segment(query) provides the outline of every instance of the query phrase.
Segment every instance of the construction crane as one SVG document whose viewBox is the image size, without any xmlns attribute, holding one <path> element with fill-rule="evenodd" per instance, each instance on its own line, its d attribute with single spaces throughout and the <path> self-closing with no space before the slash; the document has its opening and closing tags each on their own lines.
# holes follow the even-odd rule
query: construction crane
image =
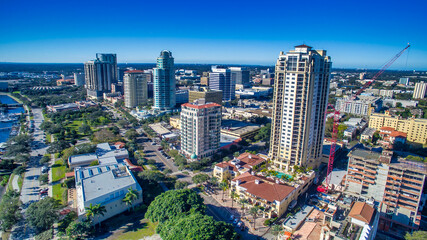
<svg viewBox="0 0 427 240">
<path fill-rule="evenodd" d="M 331 174 L 333 170 L 333 166 L 335 155 L 335 151 L 336 147 L 338 130 L 339 120 L 339 116 L 342 109 L 339 110 L 335 109 L 333 105 L 329 104 L 328 103 L 328 107 L 333 110 L 333 129 L 331 139 L 331 144 L 328 164 L 327 171 L 327 175 L 325 181 L 325 186 L 320 186 L 316 189 L 320 192 L 327 192 L 330 184 Z M 353 100 L 359 95 L 367 88 L 387 69 L 410 47 L 409 42 L 406 47 L 398 53 L 389 61 L 375 74 L 373 78 L 362 86 L 355 94 L 350 97 L 351 100 Z M 341 106 L 345 107 L 348 101 Z M 325 115 L 327 115 L 327 111 Z"/>
</svg>

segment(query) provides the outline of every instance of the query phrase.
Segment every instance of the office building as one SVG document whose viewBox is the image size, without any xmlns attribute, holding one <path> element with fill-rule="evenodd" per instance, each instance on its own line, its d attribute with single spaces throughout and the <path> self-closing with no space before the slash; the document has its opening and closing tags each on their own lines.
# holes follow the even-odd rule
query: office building
<svg viewBox="0 0 427 240">
<path fill-rule="evenodd" d="M 206 103 L 207 102 L 211 102 L 216 103 L 220 105 L 222 104 L 222 91 L 220 90 L 214 90 L 204 87 L 199 90 L 200 91 L 195 90 L 189 91 L 189 101 L 190 103 L 195 101 L 199 99 L 204 99 Z"/>
<path fill-rule="evenodd" d="M 202 85 L 209 86 L 209 72 L 203 72 L 201 77 L 200 80 L 200 84 Z"/>
<path fill-rule="evenodd" d="M 422 81 L 417 83 L 416 82 L 413 95 L 413 99 L 423 99 L 425 97 L 427 88 L 427 83 L 424 83 L 424 81 Z"/>
<path fill-rule="evenodd" d="M 369 118 L 369 127 L 377 130 L 378 132 L 383 127 L 388 127 L 392 128 L 396 131 L 402 132 L 407 134 L 407 141 L 423 144 L 427 143 L 427 119 L 414 118 L 412 117 L 407 119 L 403 119 L 398 116 L 391 116 L 389 111 L 387 111 L 383 114 L 378 113 L 372 114 Z"/>
<path fill-rule="evenodd" d="M 74 73 L 74 85 L 79 86 L 84 86 L 85 84 L 85 77 L 84 73 Z"/>
<path fill-rule="evenodd" d="M 273 162 L 273 166 L 279 170 L 290 171 L 294 165 L 317 168 L 321 162 L 325 120 L 325 111 L 327 106 L 331 67 L 332 63 L 330 57 L 326 55 L 326 50 L 314 50 L 310 47 L 305 45 L 300 45 L 287 53 L 281 52 L 276 64 L 274 93 L 273 104 L 273 117 L 271 130 L 270 147 L 270 151 L 269 155 Z"/>
<path fill-rule="evenodd" d="M 224 67 L 220 66 L 212 66 L 212 71 L 209 75 L 209 85 L 210 89 L 215 90 L 221 90 L 223 95 L 223 101 L 227 101 L 234 100 L 235 98 L 235 82 L 234 82 L 232 77 L 231 76 L 231 71 L 228 69 Z"/>
<path fill-rule="evenodd" d="M 409 78 L 405 77 L 404 78 L 400 78 L 399 80 L 399 84 L 405 85 L 405 86 L 409 85 Z"/>
<path fill-rule="evenodd" d="M 170 51 L 165 50 L 160 53 L 160 55 L 157 59 L 157 66 L 154 70 L 154 109 L 159 110 L 171 110 L 175 107 L 176 101 L 175 93 L 176 89 L 176 85 L 174 65 L 174 59 Z"/>
<path fill-rule="evenodd" d="M 372 199 L 381 203 L 379 207 L 381 214 L 379 226 L 381 230 L 387 231 L 391 228 L 396 225 L 412 230 L 417 230 L 420 223 L 420 204 L 427 171 L 427 164 L 422 162 L 409 161 L 399 157 L 394 157 L 392 151 L 383 150 L 383 152 L 379 153 L 368 150 L 355 148 L 349 155 L 348 170 L 346 178 L 347 192 L 353 193 L 366 199 Z"/>
<path fill-rule="evenodd" d="M 182 111 L 181 112 L 181 151 L 186 157 L 195 160 L 211 156 L 219 149 L 220 145 L 221 114 L 221 105 L 214 103 L 206 103 L 202 100 L 199 100 L 193 103 L 186 103 L 181 106 Z"/>
<path fill-rule="evenodd" d="M 144 73 L 144 71 L 138 70 L 133 70 L 131 71 L 126 71 L 124 75 L 124 92 L 125 106 L 128 108 L 134 108 L 138 106 L 147 102 L 148 95 L 147 84 L 148 79 L 151 77 L 149 73 Z"/>
<path fill-rule="evenodd" d="M 176 104 L 180 104 L 179 105 L 184 103 L 188 103 L 189 101 L 189 90 L 187 89 L 180 89 L 182 90 L 177 90 L 175 94 L 176 96 Z"/>
<path fill-rule="evenodd" d="M 360 116 L 368 116 L 375 111 L 376 112 L 380 111 L 383 105 L 383 101 L 380 97 L 366 96 L 359 96 L 355 99 L 350 99 L 349 97 L 345 98 L 338 98 L 335 105 L 335 109 L 340 110 L 340 112 L 344 113 L 348 113 Z"/>
<path fill-rule="evenodd" d="M 123 200 L 130 188 L 136 191 L 138 197 L 132 204 L 133 207 L 143 202 L 142 189 L 127 166 L 123 163 L 116 164 L 98 165 L 99 166 L 76 168 L 74 173 L 75 177 L 76 185 L 77 212 L 79 220 L 85 220 L 87 212 L 86 208 L 92 205 L 100 204 L 105 207 L 105 214 L 93 216 L 93 224 L 97 224 L 105 220 L 123 212 L 129 209 L 131 206 L 127 205 Z"/>
<path fill-rule="evenodd" d="M 89 61 L 84 64 L 85 72 L 85 81 L 87 92 L 87 97 L 94 99 L 102 99 L 104 92 L 111 92 L 111 84 L 117 82 L 117 59 L 116 54 L 104 54 L 96 53 L 96 59 Z"/>
<path fill-rule="evenodd" d="M 246 67 L 229 67 L 229 69 L 231 72 L 231 76 L 232 80 L 235 84 L 239 84 L 245 86 L 249 86 L 250 74 L 249 69 L 248 71 Z"/>
</svg>

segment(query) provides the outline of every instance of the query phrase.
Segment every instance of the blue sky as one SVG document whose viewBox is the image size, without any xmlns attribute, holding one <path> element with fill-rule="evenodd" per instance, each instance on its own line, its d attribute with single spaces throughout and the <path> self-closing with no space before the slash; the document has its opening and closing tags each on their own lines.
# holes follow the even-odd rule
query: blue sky
<svg viewBox="0 0 427 240">
<path fill-rule="evenodd" d="M 427 19 L 425 12 L 427 1 L 422 0 L 390 1 L 363 0 L 331 1 L 221 1 L 132 1 L 128 0 L 116 1 L 80 1 L 40 0 L 36 1 L 10 0 L 0 0 L 0 62 L 83 62 L 94 58 L 96 52 L 110 52 L 117 53 L 119 62 L 140 63 L 154 62 L 160 51 L 164 49 L 172 50 L 176 63 L 216 63 L 273 65 L 280 51 L 288 51 L 298 44 L 305 43 L 317 49 L 326 49 L 334 62 L 333 67 L 379 68 L 410 42 L 412 46 L 391 68 L 404 70 L 427 69 Z"/>
</svg>

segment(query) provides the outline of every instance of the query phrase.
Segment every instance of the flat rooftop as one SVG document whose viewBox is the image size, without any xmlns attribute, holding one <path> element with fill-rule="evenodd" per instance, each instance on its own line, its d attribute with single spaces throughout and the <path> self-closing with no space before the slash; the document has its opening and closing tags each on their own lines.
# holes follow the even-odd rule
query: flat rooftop
<svg viewBox="0 0 427 240">
<path fill-rule="evenodd" d="M 292 231 L 295 231 L 307 217 L 312 211 L 314 208 L 311 206 L 306 205 L 302 207 L 301 210 L 294 215 L 286 219 L 287 220 L 283 223 L 284 227 L 292 229 Z"/>
<path fill-rule="evenodd" d="M 162 126 L 161 123 L 154 123 L 156 124 L 151 124 L 148 126 L 154 130 L 157 134 L 162 135 L 171 133 L 168 129 Z"/>
<path fill-rule="evenodd" d="M 368 150 L 366 150 L 357 148 L 352 151 L 349 153 L 353 156 L 361 157 L 365 159 L 374 160 L 378 160 L 381 155 L 380 153 Z"/>
</svg>

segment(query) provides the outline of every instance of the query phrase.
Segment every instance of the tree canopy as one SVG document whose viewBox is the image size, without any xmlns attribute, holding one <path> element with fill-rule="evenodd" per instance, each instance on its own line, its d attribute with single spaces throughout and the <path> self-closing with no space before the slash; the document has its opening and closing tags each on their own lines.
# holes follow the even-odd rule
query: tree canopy
<svg viewBox="0 0 427 240">
<path fill-rule="evenodd" d="M 2 198 L 0 204 L 0 230 L 6 231 L 6 230 L 10 229 L 13 225 L 17 223 L 21 216 L 19 209 L 20 204 L 19 197 L 19 193 L 14 191 L 8 191 Z"/>
<path fill-rule="evenodd" d="M 182 213 L 186 213 L 191 211 L 204 213 L 206 208 L 204 204 L 203 199 L 194 191 L 190 189 L 185 189 L 181 190 L 171 190 L 163 193 L 155 198 L 148 208 L 145 217 L 149 219 L 154 222 L 160 221 L 161 222 L 174 217 Z"/>
<path fill-rule="evenodd" d="M 204 215 L 197 212 L 184 216 L 170 219 L 162 223 L 158 226 L 157 231 L 160 235 L 163 240 L 183 239 L 218 240 L 232 240 L 237 239 L 237 235 L 234 231 L 232 225 L 221 221 L 216 221 L 210 216 Z"/>
<path fill-rule="evenodd" d="M 416 231 L 411 234 L 410 233 L 406 233 L 405 238 L 405 240 L 423 240 L 427 239 L 427 231 Z"/>
<path fill-rule="evenodd" d="M 54 222 L 58 220 L 58 212 L 57 212 L 59 205 L 58 201 L 50 197 L 41 200 L 37 202 L 32 203 L 28 208 L 26 213 L 29 224 L 36 228 L 39 232 L 47 229 L 51 227 Z"/>
</svg>

